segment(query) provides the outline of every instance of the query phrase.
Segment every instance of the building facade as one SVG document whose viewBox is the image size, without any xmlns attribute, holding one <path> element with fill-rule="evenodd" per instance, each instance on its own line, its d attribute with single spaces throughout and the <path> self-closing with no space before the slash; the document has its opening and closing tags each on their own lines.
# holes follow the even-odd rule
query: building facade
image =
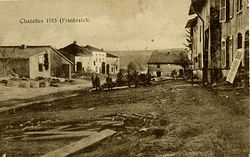
<svg viewBox="0 0 250 157">
<path fill-rule="evenodd" d="M 249 74 L 249 4 L 248 0 L 220 0 L 220 12 L 221 34 L 222 32 L 221 39 L 221 57 L 222 59 L 221 66 L 223 69 L 223 76 L 226 77 L 233 62 L 234 58 L 236 55 L 237 50 L 242 50 L 244 53 L 240 68 L 240 71 L 244 70 L 248 72 Z"/>
<path fill-rule="evenodd" d="M 37 77 L 44 77 L 48 78 L 53 77 L 58 77 L 71 78 L 71 67 L 73 63 L 64 56 L 57 50 L 50 46 L 29 46 L 24 45 L 20 46 L 0 46 L 0 70 L 1 76 L 6 76 L 14 73 L 20 76 L 33 79 Z"/>
<path fill-rule="evenodd" d="M 212 83 L 226 80 L 226 78 L 233 62 L 233 60 L 236 54 L 237 50 L 241 50 L 245 52 L 240 68 L 245 70 L 249 72 L 249 7 L 248 0 L 192 0 L 190 8 L 189 15 L 196 15 L 196 17 L 188 21 L 186 28 L 190 30 L 190 34 L 192 38 L 191 56 L 193 64 L 193 68 L 196 75 L 206 83 Z"/>
<path fill-rule="evenodd" d="M 158 77 L 167 77 L 171 76 L 171 74 L 174 70 L 176 73 L 176 75 L 179 75 L 179 72 L 184 70 L 183 68 L 184 66 L 187 67 L 190 65 L 190 61 L 188 58 L 188 51 L 185 49 L 180 49 L 174 49 L 158 50 L 154 51 L 149 59 L 147 63 L 148 65 L 148 69 L 150 73 Z"/>
<path fill-rule="evenodd" d="M 119 57 L 113 55 L 103 50 L 104 49 L 99 49 L 89 45 L 85 46 L 80 46 L 75 43 L 77 42 L 73 42 L 73 43 L 59 50 L 61 52 L 66 56 L 73 62 L 74 62 L 74 66 L 73 70 L 78 72 L 82 71 L 90 73 L 95 72 L 95 73 L 104 74 L 116 74 L 119 72 L 120 66 L 120 61 Z"/>
<path fill-rule="evenodd" d="M 220 34 L 219 12 L 220 2 L 217 0 L 192 0 L 189 12 L 189 15 L 194 15 L 198 16 L 188 21 L 190 22 L 185 27 L 190 29 L 192 38 L 192 55 L 193 68 L 194 72 L 197 76 L 199 78 L 205 83 L 212 83 L 220 80 L 221 76 L 220 61 L 221 61 L 220 54 L 220 38 L 221 32 Z"/>
</svg>

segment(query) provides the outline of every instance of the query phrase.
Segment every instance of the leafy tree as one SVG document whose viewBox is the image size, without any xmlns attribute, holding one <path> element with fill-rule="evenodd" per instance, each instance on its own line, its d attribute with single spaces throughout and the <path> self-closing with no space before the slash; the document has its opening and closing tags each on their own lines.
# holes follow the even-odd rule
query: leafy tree
<svg viewBox="0 0 250 157">
<path fill-rule="evenodd" d="M 139 67 L 138 67 L 137 63 L 133 62 L 129 62 L 128 67 L 127 66 L 128 71 L 134 71 L 138 70 Z"/>
<path fill-rule="evenodd" d="M 181 53 L 180 56 L 179 64 L 185 69 L 187 69 L 189 66 L 191 62 L 188 58 L 188 56 L 183 53 Z"/>
</svg>

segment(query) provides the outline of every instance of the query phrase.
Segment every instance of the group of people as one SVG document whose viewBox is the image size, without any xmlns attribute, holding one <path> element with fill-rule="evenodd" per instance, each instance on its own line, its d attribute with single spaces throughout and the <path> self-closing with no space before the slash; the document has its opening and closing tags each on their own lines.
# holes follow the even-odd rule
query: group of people
<svg viewBox="0 0 250 157">
<path fill-rule="evenodd" d="M 93 73 L 92 77 L 91 77 L 93 88 L 96 88 L 96 90 L 101 90 L 100 79 L 98 75 L 99 74 Z M 113 83 L 112 78 L 110 74 L 109 73 L 106 79 L 106 81 L 108 89 L 112 89 L 113 87 Z"/>
<path fill-rule="evenodd" d="M 108 89 L 112 89 L 115 85 L 128 85 L 130 88 L 134 83 L 135 87 L 136 87 L 140 85 L 140 84 L 146 86 L 148 84 L 150 84 L 151 79 L 151 75 L 149 71 L 145 74 L 137 74 L 139 73 L 135 71 L 134 73 L 127 72 L 129 73 L 126 76 L 124 73 L 120 72 L 117 74 L 117 78 L 116 83 L 114 83 L 111 75 L 109 73 L 106 79 L 106 85 Z M 92 77 L 91 78 L 93 87 L 97 89 L 95 90 L 101 90 L 100 79 L 98 75 L 99 74 L 93 73 Z"/>
</svg>

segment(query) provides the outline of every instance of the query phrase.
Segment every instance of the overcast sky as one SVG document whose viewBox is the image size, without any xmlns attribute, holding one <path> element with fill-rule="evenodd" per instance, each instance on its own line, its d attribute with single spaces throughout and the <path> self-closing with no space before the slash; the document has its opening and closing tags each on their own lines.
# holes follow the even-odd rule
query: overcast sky
<svg viewBox="0 0 250 157">
<path fill-rule="evenodd" d="M 75 41 L 80 45 L 90 45 L 107 50 L 129 50 L 158 49 L 184 47 L 182 43 L 185 41 L 185 26 L 189 18 L 187 14 L 190 4 L 190 0 L 44 0 L 40 1 L 36 0 L 16 1 L 8 2 L 10 1 L 0 0 L 0 36 L 3 40 L 2 45 L 19 45 L 23 44 L 30 45 L 51 45 L 57 48 L 63 47 Z M 31 19 L 41 19 L 46 20 L 46 18 L 86 18 L 90 19 L 90 22 L 71 24 L 63 24 L 57 23 L 48 25 L 45 20 L 42 24 L 20 24 L 20 18 Z"/>
</svg>

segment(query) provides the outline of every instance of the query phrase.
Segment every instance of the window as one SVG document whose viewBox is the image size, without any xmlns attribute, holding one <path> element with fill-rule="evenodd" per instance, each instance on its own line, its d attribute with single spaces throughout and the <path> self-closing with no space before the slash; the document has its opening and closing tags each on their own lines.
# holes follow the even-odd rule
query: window
<svg viewBox="0 0 250 157">
<path fill-rule="evenodd" d="M 241 12 L 242 10 L 243 5 L 242 4 L 242 0 L 237 0 L 237 13 Z"/>
<path fill-rule="evenodd" d="M 198 64 L 199 68 L 202 68 L 202 56 L 199 52 L 198 57 Z"/>
<path fill-rule="evenodd" d="M 96 65 L 94 60 L 93 64 L 94 62 L 94 67 Z"/>
<path fill-rule="evenodd" d="M 224 68 L 226 67 L 226 40 L 222 38 L 221 43 L 221 67 Z"/>
<path fill-rule="evenodd" d="M 201 41 L 202 31 L 202 27 L 200 25 L 200 43 Z"/>
<path fill-rule="evenodd" d="M 234 58 L 232 57 L 234 57 L 233 54 L 233 47 L 234 39 L 233 35 L 232 35 L 229 40 L 229 54 L 231 54 L 231 63 L 232 63 Z"/>
<path fill-rule="evenodd" d="M 230 54 L 229 50 L 231 42 L 229 38 L 226 40 L 226 45 L 225 58 L 225 63 L 226 61 L 225 66 L 227 68 L 229 68 L 230 64 Z"/>
<path fill-rule="evenodd" d="M 229 10 L 230 14 L 229 12 L 229 18 L 233 18 L 234 14 L 234 0 L 228 0 L 230 1 L 229 6 L 230 7 Z"/>
<path fill-rule="evenodd" d="M 226 20 L 226 0 L 220 0 L 220 22 L 225 22 Z"/>
<path fill-rule="evenodd" d="M 38 59 L 38 69 L 40 72 L 43 71 L 43 56 L 39 56 Z"/>
<path fill-rule="evenodd" d="M 249 69 L 249 32 L 248 30 L 245 34 L 245 51 L 244 58 L 244 62 L 246 69 L 250 70 Z"/>
<path fill-rule="evenodd" d="M 39 63 L 38 66 L 40 72 L 44 71 L 43 70 L 43 64 L 41 63 Z"/>
<path fill-rule="evenodd" d="M 44 64 L 45 70 L 48 70 L 49 68 L 49 60 L 47 52 L 45 55 L 44 53 Z"/>
<path fill-rule="evenodd" d="M 101 58 L 99 58 L 99 62 L 101 63 Z"/>
<path fill-rule="evenodd" d="M 238 46 L 237 47 L 238 49 L 242 48 L 242 34 L 240 33 L 238 33 L 238 38 L 237 42 L 238 40 L 237 44 Z"/>
<path fill-rule="evenodd" d="M 160 65 L 157 65 L 157 68 L 160 68 Z"/>
</svg>

